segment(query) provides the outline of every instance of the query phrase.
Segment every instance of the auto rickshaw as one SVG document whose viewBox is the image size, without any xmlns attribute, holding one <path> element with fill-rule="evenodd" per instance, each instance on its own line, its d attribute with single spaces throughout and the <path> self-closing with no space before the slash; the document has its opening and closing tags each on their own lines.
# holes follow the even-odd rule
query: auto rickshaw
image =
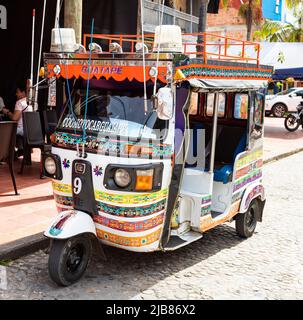
<svg viewBox="0 0 303 320">
<path fill-rule="evenodd" d="M 54 197 L 59 213 L 45 233 L 51 240 L 49 259 L 49 275 L 59 285 L 66 286 L 80 280 L 91 258 L 93 243 L 97 243 L 101 253 L 103 244 L 135 252 L 169 251 L 177 249 L 201 238 L 205 232 L 221 224 L 235 220 L 236 232 L 240 237 L 247 238 L 253 235 L 257 222 L 262 221 L 265 196 L 262 180 L 262 149 L 264 122 L 264 88 L 272 74 L 272 67 L 259 64 L 259 44 L 227 38 L 204 33 L 204 45 L 192 41 L 201 34 L 181 35 L 180 27 L 164 25 L 156 28 L 155 35 L 145 36 L 149 39 L 143 43 L 138 35 L 93 35 L 89 47 L 89 52 L 85 50 L 87 34 L 84 45 L 72 52 L 62 44 L 62 50 L 44 54 L 45 70 L 48 77 L 65 83 L 66 102 L 55 133 L 51 136 L 52 146 L 51 152 L 43 154 L 43 173 L 52 179 Z M 239 55 L 228 53 L 232 45 L 241 49 Z M 255 56 L 245 52 L 253 52 Z"/>
</svg>

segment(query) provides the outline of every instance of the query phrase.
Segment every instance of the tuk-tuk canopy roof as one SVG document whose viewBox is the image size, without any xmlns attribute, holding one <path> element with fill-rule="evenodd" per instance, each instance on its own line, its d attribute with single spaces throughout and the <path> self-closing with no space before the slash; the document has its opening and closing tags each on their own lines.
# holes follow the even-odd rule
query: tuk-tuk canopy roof
<svg viewBox="0 0 303 320">
<path fill-rule="evenodd" d="M 267 82 L 263 80 L 247 80 L 225 79 L 224 80 L 218 79 L 199 79 L 193 78 L 195 79 L 189 79 L 188 81 L 193 90 L 197 92 L 242 92 L 246 92 L 252 90 L 256 90 L 264 88 L 267 86 Z"/>
</svg>

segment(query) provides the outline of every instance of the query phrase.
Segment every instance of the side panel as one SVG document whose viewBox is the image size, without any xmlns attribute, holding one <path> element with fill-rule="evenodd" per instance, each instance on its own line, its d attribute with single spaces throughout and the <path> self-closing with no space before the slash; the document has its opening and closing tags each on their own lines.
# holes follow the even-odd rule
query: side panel
<svg viewBox="0 0 303 320">
<path fill-rule="evenodd" d="M 264 188 L 258 186 L 262 185 L 262 178 L 263 156 L 262 139 L 259 139 L 258 143 L 254 149 L 249 151 L 246 151 L 238 155 L 235 162 L 235 166 L 233 176 L 233 184 L 232 203 L 239 202 L 239 209 L 245 194 L 248 196 L 253 189 L 257 191 L 256 186 L 261 194 L 262 192 L 264 198 Z M 241 205 L 242 210 L 247 205 Z"/>
</svg>

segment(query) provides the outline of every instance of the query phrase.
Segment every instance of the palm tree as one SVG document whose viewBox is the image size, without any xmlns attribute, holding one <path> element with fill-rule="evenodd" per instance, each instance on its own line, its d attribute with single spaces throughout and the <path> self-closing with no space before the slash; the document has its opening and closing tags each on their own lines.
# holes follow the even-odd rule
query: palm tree
<svg viewBox="0 0 303 320">
<path fill-rule="evenodd" d="M 240 8 L 239 9 L 239 15 L 243 18 L 245 19 L 247 28 L 247 41 L 250 41 L 252 37 L 252 28 L 253 24 L 258 25 L 259 25 L 262 20 L 262 13 L 261 4 L 260 0 L 248 0 L 248 2 L 242 4 Z"/>
<path fill-rule="evenodd" d="M 255 38 L 261 41 L 278 42 L 303 42 L 303 8 L 300 1 L 288 1 L 292 6 L 293 11 L 293 15 L 295 19 L 293 23 L 282 23 L 278 21 L 266 20 L 263 25 L 262 28 L 254 33 Z"/>
<path fill-rule="evenodd" d="M 206 32 L 207 18 L 207 12 L 209 0 L 201 0 L 201 4 L 199 12 L 199 20 L 198 31 L 199 33 L 203 33 Z M 203 35 L 199 35 L 198 38 L 197 52 L 203 52 L 204 50 L 203 44 L 204 40 L 204 39 Z"/>
</svg>

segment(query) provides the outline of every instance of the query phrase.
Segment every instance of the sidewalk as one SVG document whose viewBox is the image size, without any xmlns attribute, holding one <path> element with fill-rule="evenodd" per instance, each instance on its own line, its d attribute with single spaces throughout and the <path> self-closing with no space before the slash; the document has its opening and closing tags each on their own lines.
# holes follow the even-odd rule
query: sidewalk
<svg viewBox="0 0 303 320">
<path fill-rule="evenodd" d="M 280 157 L 281 155 L 301 149 L 303 150 L 303 131 L 301 127 L 295 132 L 288 132 L 284 127 L 284 118 L 278 118 L 266 117 L 265 120 L 265 127 L 264 150 L 264 161 L 267 162 L 274 159 L 276 157 Z"/>
<path fill-rule="evenodd" d="M 29 240 L 23 238 L 35 235 L 33 238 L 38 239 L 42 237 L 38 234 L 43 232 L 57 212 L 53 200 L 51 183 L 49 179 L 39 179 L 39 168 L 40 152 L 37 148 L 32 156 L 33 164 L 31 167 L 25 167 L 23 175 L 18 174 L 21 164 L 19 160 L 15 162 L 16 181 L 18 188 L 19 196 L 14 195 L 13 188 L 7 165 L 0 165 L 0 257 L 2 247 L 9 248 L 11 243 L 22 238 L 24 243 Z M 287 132 L 283 124 L 283 119 L 269 118 L 265 118 L 264 161 L 268 162 L 278 157 L 278 158 L 290 152 L 294 152 L 303 148 L 303 130 L 300 128 L 294 133 Z"/>
</svg>

